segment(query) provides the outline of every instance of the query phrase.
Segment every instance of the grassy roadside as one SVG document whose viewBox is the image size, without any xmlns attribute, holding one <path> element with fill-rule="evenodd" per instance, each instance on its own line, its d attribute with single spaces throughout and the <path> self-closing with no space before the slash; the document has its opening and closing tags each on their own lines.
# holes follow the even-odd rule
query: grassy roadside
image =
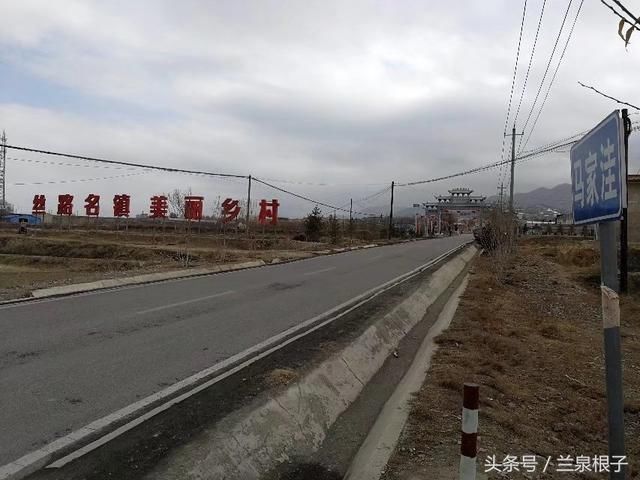
<svg viewBox="0 0 640 480">
<path fill-rule="evenodd" d="M 607 474 L 556 472 L 558 456 L 606 455 L 606 408 L 597 251 L 592 242 L 548 237 L 523 241 L 501 277 L 497 278 L 490 258 L 480 256 L 473 267 L 470 281 L 450 329 L 438 339 L 439 347 L 424 385 L 414 400 L 411 415 L 383 478 L 387 480 L 456 479 L 459 458 L 461 386 L 467 380 L 481 385 L 478 472 L 484 472 L 486 456 L 494 455 L 500 464 L 506 455 L 538 455 L 536 472 L 489 473 L 488 478 L 606 478 Z M 633 292 L 621 299 L 624 367 L 626 439 L 631 478 L 640 478 L 640 296 Z M 541 472 L 548 456 L 552 459 L 546 474 Z"/>
</svg>

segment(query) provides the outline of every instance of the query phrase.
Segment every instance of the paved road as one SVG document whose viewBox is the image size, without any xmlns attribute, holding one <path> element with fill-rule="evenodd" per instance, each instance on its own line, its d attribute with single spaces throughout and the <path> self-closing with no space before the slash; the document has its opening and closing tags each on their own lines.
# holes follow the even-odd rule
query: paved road
<svg viewBox="0 0 640 480">
<path fill-rule="evenodd" d="M 59 437 L 193 374 L 406 272 L 468 240 L 467 235 L 369 249 L 248 270 L 39 301 L 0 307 L 0 466 L 5 464 Z"/>
</svg>

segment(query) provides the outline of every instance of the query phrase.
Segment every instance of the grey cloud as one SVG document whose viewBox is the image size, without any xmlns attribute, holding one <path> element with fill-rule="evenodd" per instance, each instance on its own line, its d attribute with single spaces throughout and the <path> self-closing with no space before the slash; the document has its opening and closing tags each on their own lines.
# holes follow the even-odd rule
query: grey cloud
<svg viewBox="0 0 640 480">
<path fill-rule="evenodd" d="M 112 99 L 148 114 L 115 124 L 99 111 L 88 113 L 62 110 L 45 102 L 28 106 L 9 101 L 0 104 L 0 113 L 11 138 L 19 142 L 67 151 L 153 163 L 320 182 L 347 183 L 382 183 L 435 177 L 497 161 L 501 156 L 503 127 L 519 23 L 520 1 L 464 2 L 453 9 L 448 2 L 402 1 L 299 2 L 287 1 L 82 2 L 69 0 L 63 3 L 16 0 L 3 5 L 6 28 L 0 31 L 1 61 L 52 86 L 69 88 L 88 98 Z M 616 20 L 597 2 L 586 2 L 565 59 L 529 146 L 541 145 L 591 127 L 617 106 L 577 86 L 579 79 L 632 101 L 639 93 L 632 79 L 639 72 L 638 51 L 632 44 L 627 52 L 615 32 Z M 518 124 L 525 119 L 546 63 L 566 3 L 550 2 Z M 567 154 L 546 157 L 519 165 L 517 191 L 568 181 Z M 498 171 L 490 172 L 399 192 L 399 202 L 411 203 L 460 183 L 492 195 L 498 181 Z M 518 100 L 541 1 L 530 2 L 514 103 Z M 318 198 L 339 202 L 353 195 L 365 196 L 377 187 L 297 188 Z M 62 177 L 67 171 L 35 171 L 16 164 L 10 175 Z M 163 180 L 127 181 L 143 198 L 159 184 L 169 184 Z M 29 192 L 13 190 L 19 202 L 28 206 Z M 229 185 L 218 189 L 242 194 L 244 187 Z M 104 189 L 120 189 L 118 181 Z"/>
</svg>

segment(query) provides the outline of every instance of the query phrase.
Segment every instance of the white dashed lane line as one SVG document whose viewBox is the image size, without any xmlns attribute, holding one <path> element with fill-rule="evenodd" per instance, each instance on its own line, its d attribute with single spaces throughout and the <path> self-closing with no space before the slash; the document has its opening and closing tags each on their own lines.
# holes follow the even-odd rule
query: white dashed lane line
<svg viewBox="0 0 640 480">
<path fill-rule="evenodd" d="M 166 309 L 184 305 L 197 302 L 220 297 L 228 295 L 235 293 L 234 289 L 228 291 L 222 292 L 215 294 L 207 296 L 175 303 L 170 304 L 152 308 L 136 312 L 136 314 L 140 315 L 154 312 Z"/>
<path fill-rule="evenodd" d="M 305 276 L 313 275 L 322 273 L 330 271 L 335 269 L 338 268 L 334 266 L 332 267 L 331 267 L 319 270 L 308 272 L 304 273 Z"/>
</svg>

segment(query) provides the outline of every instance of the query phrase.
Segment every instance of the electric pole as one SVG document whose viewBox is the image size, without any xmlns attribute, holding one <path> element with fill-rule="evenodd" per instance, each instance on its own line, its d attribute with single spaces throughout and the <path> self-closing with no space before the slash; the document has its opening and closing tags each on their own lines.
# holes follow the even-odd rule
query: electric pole
<svg viewBox="0 0 640 480">
<path fill-rule="evenodd" d="M 512 214 L 514 211 L 514 181 L 515 159 L 515 139 L 517 135 L 523 135 L 523 133 L 517 134 L 515 124 L 514 125 L 512 131 L 512 141 L 511 164 L 510 187 L 509 210 Z"/>
<path fill-rule="evenodd" d="M 0 205 L 0 209 L 5 210 L 7 205 L 6 200 L 6 145 L 7 141 L 5 131 L 3 130 L 1 139 L 0 156 L 0 197 L 1 201 Z"/>
<path fill-rule="evenodd" d="M 350 244 L 352 243 L 353 237 L 353 215 L 352 217 L 353 211 L 353 200 L 351 197 L 350 201 L 349 218 L 349 228 Z"/>
<path fill-rule="evenodd" d="M 396 182 L 392 181 L 391 186 L 391 194 L 390 207 L 389 224 L 388 239 L 390 240 L 392 236 L 393 226 L 393 215 L 394 193 L 394 189 L 395 183 Z"/>
<path fill-rule="evenodd" d="M 250 210 L 251 200 L 251 195 L 252 177 L 253 176 L 249 175 L 248 180 L 248 186 L 247 195 L 246 226 L 245 230 L 248 236 L 249 232 Z"/>
<path fill-rule="evenodd" d="M 503 199 L 504 194 L 504 190 L 505 188 L 503 183 L 502 181 L 499 188 L 498 186 L 499 194 L 499 200 L 500 210 L 503 211 L 504 209 L 504 197 Z"/>
</svg>

